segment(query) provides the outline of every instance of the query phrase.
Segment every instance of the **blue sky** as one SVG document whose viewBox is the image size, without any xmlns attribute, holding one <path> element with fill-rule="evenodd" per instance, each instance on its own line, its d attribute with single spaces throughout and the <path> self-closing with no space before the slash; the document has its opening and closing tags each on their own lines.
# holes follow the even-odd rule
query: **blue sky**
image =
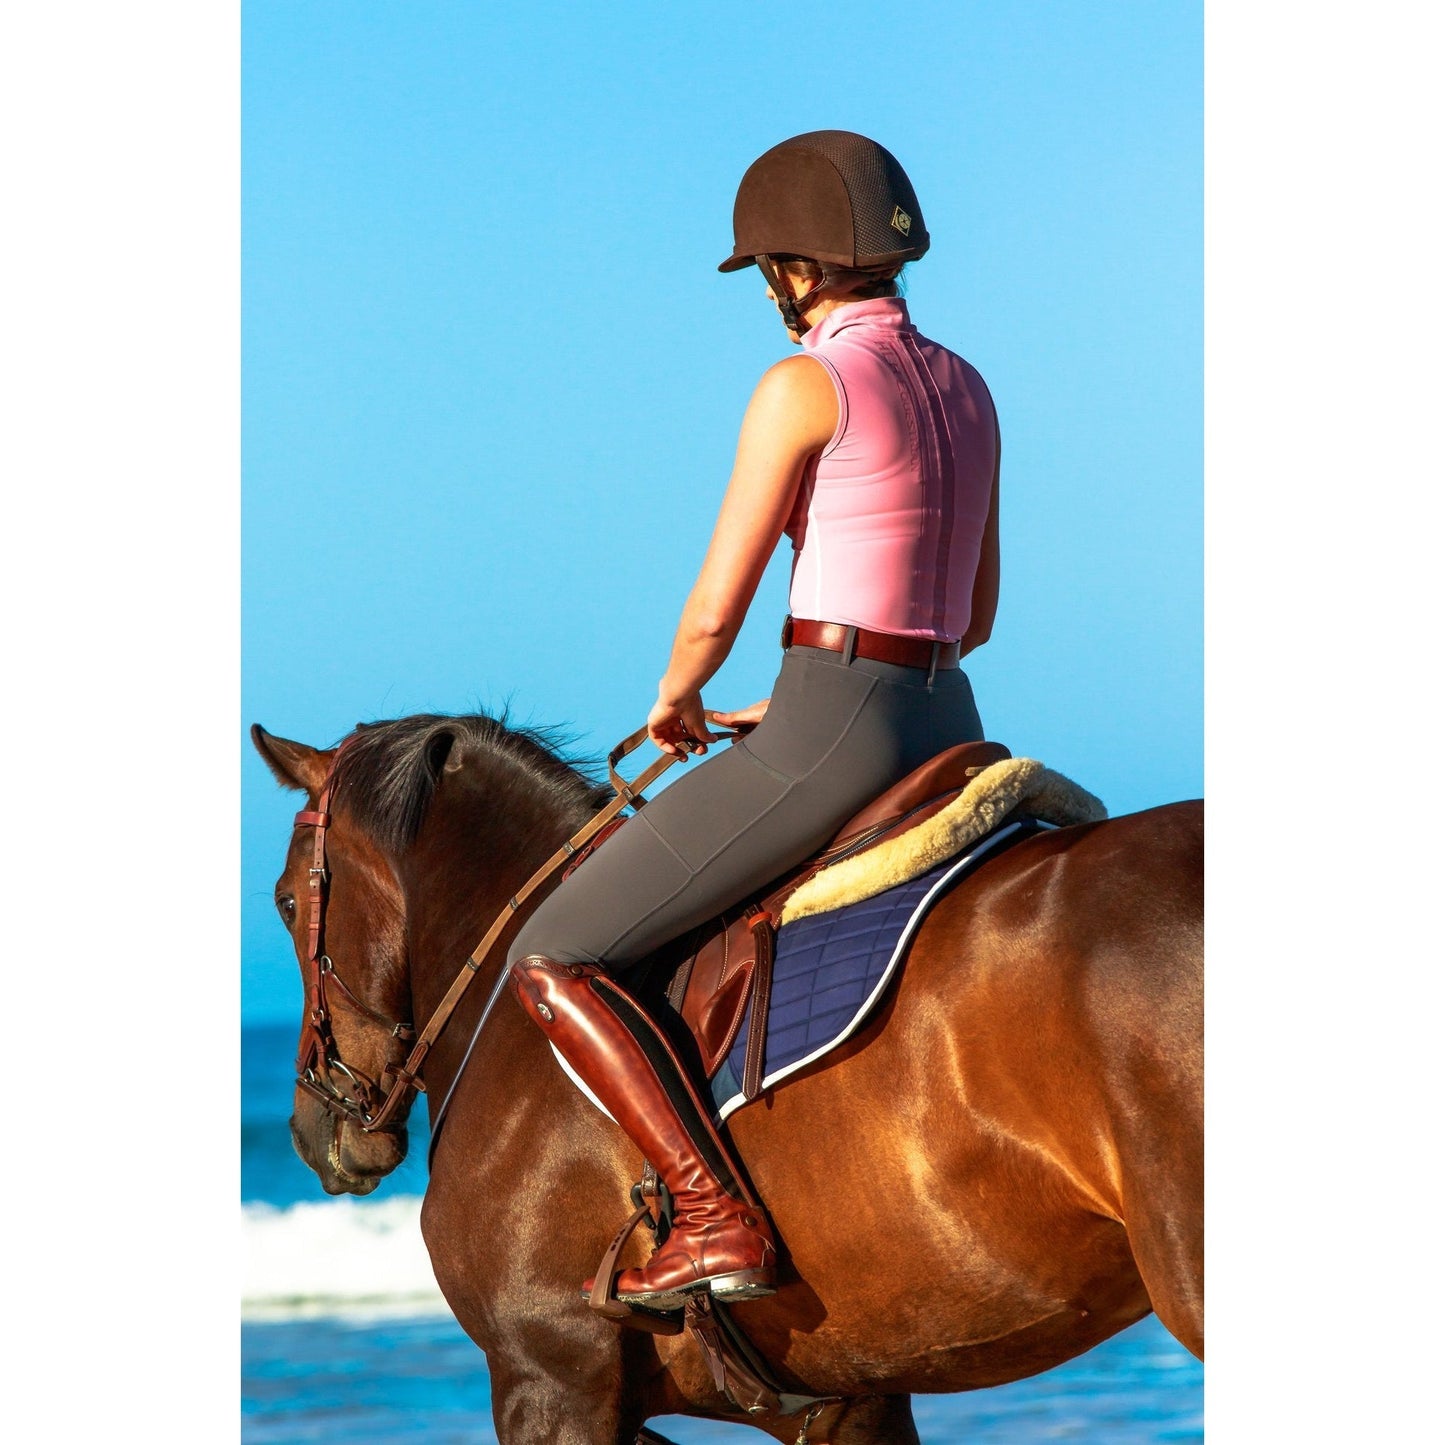
<svg viewBox="0 0 1445 1445">
<path fill-rule="evenodd" d="M 981 368 L 1001 413 L 1003 589 L 996 634 L 969 666 L 988 734 L 1071 774 L 1120 812 L 1202 792 L 1202 15 L 1197 4 L 917 4 L 883 21 L 871 4 L 732 5 L 726 29 L 672 6 L 251 4 L 242 29 L 243 719 L 284 735 L 329 744 L 362 719 L 509 704 L 521 720 L 569 724 L 598 755 L 646 716 L 681 603 L 703 553 L 752 384 L 789 347 L 756 273 L 720 277 L 736 183 L 754 156 L 794 132 L 834 126 L 872 134 L 896 153 L 913 178 L 934 244 L 908 281 L 915 322 Z M 294 807 L 247 747 L 242 765 L 242 1017 L 295 1019 L 300 987 L 269 897 Z M 737 707 L 768 692 L 787 594 L 784 546 L 708 704 Z"/>
</svg>

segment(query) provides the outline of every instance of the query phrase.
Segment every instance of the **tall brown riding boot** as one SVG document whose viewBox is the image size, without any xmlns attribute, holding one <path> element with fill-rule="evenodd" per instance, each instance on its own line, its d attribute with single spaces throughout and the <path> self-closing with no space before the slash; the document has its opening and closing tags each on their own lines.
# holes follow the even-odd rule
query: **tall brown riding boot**
<svg viewBox="0 0 1445 1445">
<path fill-rule="evenodd" d="M 731 1163 L 728 1152 L 666 1038 L 638 1004 L 597 965 L 558 963 L 536 955 L 517 960 L 511 974 L 524 1008 L 652 1164 L 674 1197 L 673 1229 L 644 1268 L 624 1270 L 617 1279 L 618 1299 L 664 1309 L 681 1306 L 688 1294 L 707 1288 L 719 1299 L 748 1299 L 775 1292 L 776 1246 L 768 1220 Z"/>
</svg>

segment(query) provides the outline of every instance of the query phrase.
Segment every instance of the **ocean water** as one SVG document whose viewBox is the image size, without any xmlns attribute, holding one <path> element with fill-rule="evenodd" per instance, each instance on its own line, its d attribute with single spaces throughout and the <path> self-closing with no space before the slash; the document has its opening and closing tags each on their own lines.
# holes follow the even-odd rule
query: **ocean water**
<svg viewBox="0 0 1445 1445">
<path fill-rule="evenodd" d="M 426 1145 L 424 1125 L 414 1129 L 408 1161 L 366 1199 L 329 1199 L 291 1149 L 288 1132 L 293 1028 L 253 1027 L 242 1038 L 242 1200 L 245 1256 L 242 1310 L 242 1440 L 245 1445 L 324 1445 L 342 1440 L 373 1445 L 485 1445 L 494 1441 L 485 1358 L 448 1314 L 435 1284 L 418 1228 Z M 921 1438 L 930 1445 L 966 1440 L 970 1445 L 1062 1441 L 1118 1445 L 1156 1445 L 1203 1440 L 1202 1366 L 1150 1317 L 1080 1358 L 1038 1377 L 988 1391 L 914 1398 L 914 1412 Z M 649 1423 L 679 1445 L 766 1439 L 747 1427 L 665 1416 Z"/>
</svg>

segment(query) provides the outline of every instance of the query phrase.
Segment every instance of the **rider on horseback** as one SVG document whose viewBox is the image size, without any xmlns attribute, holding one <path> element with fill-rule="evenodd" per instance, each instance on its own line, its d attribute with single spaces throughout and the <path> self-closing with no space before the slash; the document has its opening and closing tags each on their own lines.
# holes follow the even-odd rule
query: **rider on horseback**
<svg viewBox="0 0 1445 1445">
<path fill-rule="evenodd" d="M 699 692 L 729 653 L 776 541 L 786 531 L 795 551 L 783 664 L 771 699 L 718 719 L 725 725 L 758 724 L 749 736 L 664 791 L 543 902 L 520 932 L 508 955 L 519 998 L 564 1059 L 652 1163 L 674 1197 L 674 1228 L 646 1266 L 618 1276 L 619 1300 L 671 1309 L 702 1288 L 725 1300 L 769 1295 L 776 1287 L 776 1247 L 768 1220 L 671 1044 L 614 975 L 816 852 L 845 818 L 942 749 L 984 736 L 959 658 L 989 638 L 998 594 L 998 430 L 991 396 L 975 369 L 913 328 L 895 278 L 930 245 L 917 200 L 902 167 L 880 144 L 846 131 L 799 135 L 769 150 L 745 172 L 734 206 L 735 247 L 720 271 L 759 265 L 791 339 L 805 348 L 763 375 L 743 420 L 735 465 L 700 575 L 687 601 L 647 731 L 667 754 L 712 741 Z"/>
</svg>

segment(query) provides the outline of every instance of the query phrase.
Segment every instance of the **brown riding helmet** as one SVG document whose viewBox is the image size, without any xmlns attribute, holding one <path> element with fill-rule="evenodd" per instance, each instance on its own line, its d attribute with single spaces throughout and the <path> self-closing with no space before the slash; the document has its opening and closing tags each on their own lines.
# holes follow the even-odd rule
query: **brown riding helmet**
<svg viewBox="0 0 1445 1445">
<path fill-rule="evenodd" d="M 759 256 L 795 256 L 850 269 L 871 269 L 917 259 L 927 251 L 930 241 L 913 187 L 894 156 L 875 141 L 849 131 L 823 130 L 795 136 L 770 149 L 749 167 L 738 189 L 733 216 L 735 242 L 732 255 L 717 268 L 724 273 L 752 266 Z"/>
</svg>

